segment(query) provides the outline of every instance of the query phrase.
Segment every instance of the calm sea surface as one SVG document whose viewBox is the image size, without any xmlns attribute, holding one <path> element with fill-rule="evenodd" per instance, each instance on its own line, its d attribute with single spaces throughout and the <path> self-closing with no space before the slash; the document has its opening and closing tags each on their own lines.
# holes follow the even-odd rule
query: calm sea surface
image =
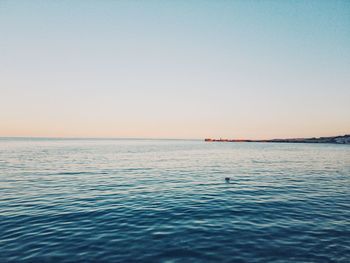
<svg viewBox="0 0 350 263">
<path fill-rule="evenodd" d="M 247 143 L 207 143 L 200 141 L 160 140 L 114 140 L 4 139 L 0 140 L 0 262 L 78 262 L 182 262 L 350 262 L 350 145 Z M 231 177 L 231 183 L 225 183 L 224 177 Z"/>
</svg>

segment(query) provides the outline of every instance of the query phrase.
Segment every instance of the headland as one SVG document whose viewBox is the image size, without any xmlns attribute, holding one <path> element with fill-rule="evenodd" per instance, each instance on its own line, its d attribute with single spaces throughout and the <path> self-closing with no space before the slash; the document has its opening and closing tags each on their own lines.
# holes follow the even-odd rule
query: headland
<svg viewBox="0 0 350 263">
<path fill-rule="evenodd" d="M 272 143 L 270 142 L 277 143 L 322 143 L 343 144 L 350 144 L 350 134 L 346 135 L 340 136 L 325 137 L 321 137 L 315 138 L 317 137 L 307 138 L 299 138 L 277 139 L 256 140 L 252 139 L 221 139 L 223 138 L 218 139 L 206 138 L 205 141 L 208 142 L 267 142 Z"/>
</svg>

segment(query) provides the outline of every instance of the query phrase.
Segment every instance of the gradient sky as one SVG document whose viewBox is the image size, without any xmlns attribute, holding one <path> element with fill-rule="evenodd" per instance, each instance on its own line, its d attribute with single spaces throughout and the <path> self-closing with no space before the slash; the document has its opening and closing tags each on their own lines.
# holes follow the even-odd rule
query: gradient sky
<svg viewBox="0 0 350 263">
<path fill-rule="evenodd" d="M 124 1 L 0 1 L 0 136 L 113 137 L 172 138 L 199 138 L 210 137 L 255 138 L 296 137 L 336 135 L 350 133 L 350 1 Z"/>
</svg>

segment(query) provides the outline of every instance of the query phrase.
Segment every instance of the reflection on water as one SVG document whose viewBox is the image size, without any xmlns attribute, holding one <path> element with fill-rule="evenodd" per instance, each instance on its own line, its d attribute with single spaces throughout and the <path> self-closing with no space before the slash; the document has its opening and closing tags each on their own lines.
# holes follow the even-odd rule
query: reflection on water
<svg viewBox="0 0 350 263">
<path fill-rule="evenodd" d="M 0 139 L 0 258 L 4 261 L 76 261 L 133 262 L 137 261 L 156 262 L 285 262 L 350 262 L 350 147 L 345 145 L 226 143 L 205 143 L 201 141 L 154 140 L 58 140 Z"/>
</svg>

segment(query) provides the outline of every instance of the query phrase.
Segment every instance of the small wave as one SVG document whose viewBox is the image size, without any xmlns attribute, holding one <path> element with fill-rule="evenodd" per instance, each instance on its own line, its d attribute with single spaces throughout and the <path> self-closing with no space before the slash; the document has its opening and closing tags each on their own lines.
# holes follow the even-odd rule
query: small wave
<svg viewBox="0 0 350 263">
<path fill-rule="evenodd" d="M 99 174 L 97 175 L 104 174 L 109 174 L 106 172 L 96 172 L 82 171 L 79 171 L 75 172 L 60 172 L 52 174 L 50 175 L 84 175 L 84 174 L 88 175 L 97 174 L 95 175 Z"/>
</svg>

